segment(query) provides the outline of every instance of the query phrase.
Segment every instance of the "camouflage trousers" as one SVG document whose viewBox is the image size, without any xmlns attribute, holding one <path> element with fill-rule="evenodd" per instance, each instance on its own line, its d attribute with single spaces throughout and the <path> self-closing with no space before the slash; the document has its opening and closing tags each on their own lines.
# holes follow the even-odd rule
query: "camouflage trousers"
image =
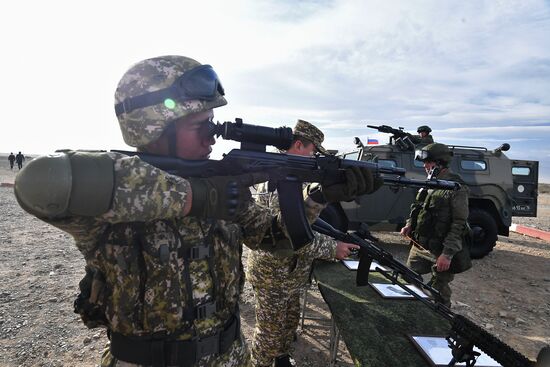
<svg viewBox="0 0 550 367">
<path fill-rule="evenodd" d="M 221 355 L 213 355 L 204 357 L 192 366 L 197 367 L 250 367 L 250 355 L 247 346 L 244 341 L 244 337 L 241 332 L 241 338 L 235 341 L 231 347 L 229 348 L 227 352 Z M 101 363 L 101 367 L 148 367 L 150 366 L 139 365 L 118 360 L 111 355 L 109 348 L 109 346 L 107 346 L 102 356 Z"/>
<path fill-rule="evenodd" d="M 451 299 L 452 291 L 450 287 L 450 283 L 454 278 L 454 274 L 448 271 L 441 272 L 437 272 L 435 266 L 437 258 L 433 254 L 426 250 L 420 249 L 416 246 L 412 246 L 407 261 L 407 266 L 411 268 L 414 271 L 420 274 L 427 274 L 431 273 L 432 277 L 428 284 L 439 291 L 446 306 L 451 307 Z"/>
<path fill-rule="evenodd" d="M 251 359 L 253 367 L 265 367 L 272 366 L 275 358 L 282 355 L 289 354 L 292 342 L 299 323 L 300 315 L 300 293 L 301 287 L 292 288 L 280 286 L 282 287 L 261 287 L 261 290 L 254 286 L 254 291 L 256 298 L 255 312 L 256 314 L 256 322 L 253 339 L 251 346 Z"/>
</svg>

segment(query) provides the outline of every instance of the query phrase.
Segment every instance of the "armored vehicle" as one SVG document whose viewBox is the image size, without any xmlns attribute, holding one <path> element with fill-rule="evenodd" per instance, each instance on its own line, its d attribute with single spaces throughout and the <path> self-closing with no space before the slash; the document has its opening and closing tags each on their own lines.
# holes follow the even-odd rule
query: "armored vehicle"
<svg viewBox="0 0 550 367">
<path fill-rule="evenodd" d="M 480 258 L 491 252 L 499 235 L 508 236 L 513 216 L 522 216 L 535 217 L 537 212 L 538 161 L 517 160 L 511 159 L 504 154 L 511 146 L 505 143 L 493 150 L 483 147 L 448 145 L 454 154 L 450 169 L 460 174 L 470 189 L 469 205 L 470 211 L 469 222 L 474 234 L 474 244 L 471 251 L 472 258 Z M 409 213 L 410 205 L 416 196 L 416 189 L 411 188 L 384 186 L 373 194 L 360 197 L 353 201 L 333 204 L 323 211 L 322 217 L 341 230 L 356 229 L 361 222 L 367 223 L 372 231 L 399 231 L 404 225 Z M 393 135 L 387 145 L 363 145 L 359 138 L 355 138 L 356 149 L 341 156 L 347 159 L 370 160 L 383 165 L 401 167 L 407 169 L 407 178 L 426 179 L 422 161 L 415 160 L 415 146 L 407 141 L 403 142 L 400 137 Z"/>
</svg>

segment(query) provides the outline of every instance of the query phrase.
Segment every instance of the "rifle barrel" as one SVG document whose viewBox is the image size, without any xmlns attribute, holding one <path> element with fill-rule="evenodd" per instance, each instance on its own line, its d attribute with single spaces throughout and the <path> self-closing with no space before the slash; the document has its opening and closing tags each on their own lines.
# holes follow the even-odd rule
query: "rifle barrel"
<svg viewBox="0 0 550 367">
<path fill-rule="evenodd" d="M 461 187 L 460 183 L 453 181 L 432 179 L 426 180 L 422 180 L 410 179 L 403 176 L 389 177 L 391 176 L 383 176 L 384 183 L 391 185 L 412 187 L 419 188 L 437 189 L 450 190 L 459 190 Z"/>
</svg>

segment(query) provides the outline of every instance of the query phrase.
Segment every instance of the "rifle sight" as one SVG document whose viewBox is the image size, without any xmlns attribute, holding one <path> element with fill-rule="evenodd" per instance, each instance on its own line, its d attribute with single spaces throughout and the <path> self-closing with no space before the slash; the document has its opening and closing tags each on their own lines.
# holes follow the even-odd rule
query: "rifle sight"
<svg viewBox="0 0 550 367">
<path fill-rule="evenodd" d="M 285 127 L 273 128 L 262 126 L 247 124 L 243 123 L 242 119 L 236 117 L 235 122 L 227 121 L 223 123 L 211 123 L 209 127 L 209 132 L 211 136 L 220 137 L 227 140 L 234 140 L 243 143 L 263 146 L 270 145 L 282 150 L 286 150 L 290 148 L 293 140 L 293 133 L 291 128 Z"/>
</svg>

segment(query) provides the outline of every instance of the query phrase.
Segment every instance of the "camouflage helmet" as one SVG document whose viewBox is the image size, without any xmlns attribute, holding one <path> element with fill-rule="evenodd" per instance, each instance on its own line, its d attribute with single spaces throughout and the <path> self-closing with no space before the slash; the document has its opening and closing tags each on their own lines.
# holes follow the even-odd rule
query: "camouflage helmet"
<svg viewBox="0 0 550 367">
<path fill-rule="evenodd" d="M 420 150 L 416 152 L 416 159 L 422 161 L 427 161 L 438 162 L 446 166 L 450 163 L 452 159 L 453 153 L 445 144 L 437 143 L 432 143 L 425 146 Z"/>
<path fill-rule="evenodd" d="M 432 129 L 429 126 L 425 125 L 421 125 L 423 126 L 419 126 L 417 130 L 418 133 L 425 132 L 428 134 L 431 133 Z"/>
<path fill-rule="evenodd" d="M 201 64 L 195 60 L 181 56 L 163 56 L 144 60 L 133 65 L 123 76 L 118 84 L 115 94 L 115 109 L 124 140 L 129 145 L 135 147 L 142 147 L 158 139 L 166 128 L 174 121 L 189 114 L 205 111 L 227 104 L 222 86 L 211 66 Z"/>
</svg>

